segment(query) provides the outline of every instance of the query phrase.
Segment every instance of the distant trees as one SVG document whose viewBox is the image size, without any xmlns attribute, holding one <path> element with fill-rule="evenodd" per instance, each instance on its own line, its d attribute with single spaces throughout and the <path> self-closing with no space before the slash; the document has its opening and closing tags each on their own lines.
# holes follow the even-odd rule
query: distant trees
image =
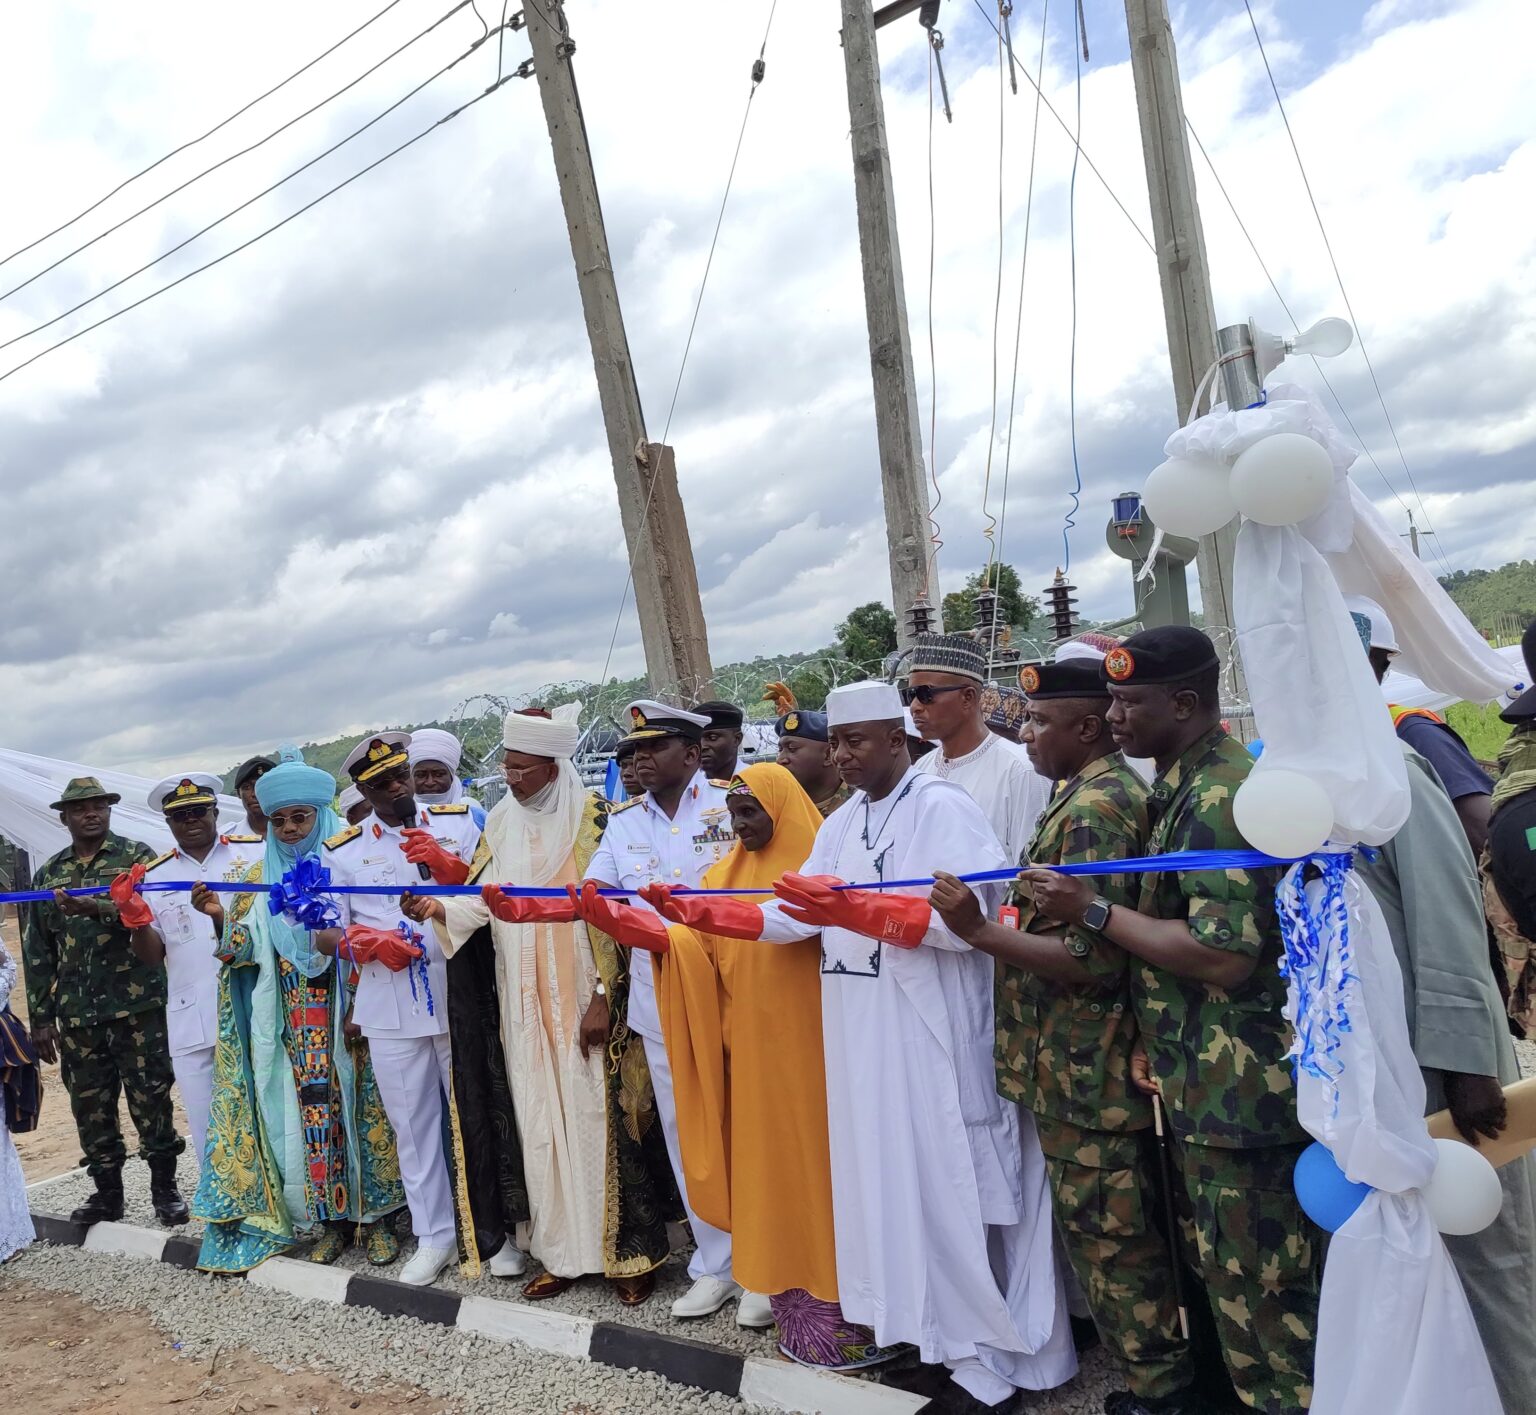
<svg viewBox="0 0 1536 1415">
<path fill-rule="evenodd" d="M 853 663 L 865 667 L 873 667 L 897 649 L 897 622 L 894 613 L 880 601 L 872 601 L 855 608 L 835 630 L 837 641 L 845 657 Z"/>
<path fill-rule="evenodd" d="M 946 595 L 943 600 L 943 617 L 946 631 L 959 632 L 976 628 L 976 593 L 989 585 L 996 590 L 998 598 L 997 623 L 1021 631 L 1030 628 L 1040 610 L 1040 604 L 1037 598 L 1023 594 L 1019 575 L 1013 566 L 999 562 L 970 575 L 962 589 Z"/>
</svg>

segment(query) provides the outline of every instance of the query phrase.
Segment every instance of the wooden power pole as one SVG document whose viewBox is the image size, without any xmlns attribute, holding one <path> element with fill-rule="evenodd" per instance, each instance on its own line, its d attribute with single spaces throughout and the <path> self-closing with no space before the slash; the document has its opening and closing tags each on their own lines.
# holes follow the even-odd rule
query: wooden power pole
<svg viewBox="0 0 1536 1415">
<path fill-rule="evenodd" d="M 1178 418 L 1181 424 L 1190 409 L 1198 383 L 1216 360 L 1216 324 L 1208 263 L 1199 213 L 1177 61 L 1166 0 L 1125 0 L 1132 68 L 1140 122 Z M 1235 520 L 1198 542 L 1197 565 L 1206 627 L 1233 629 L 1233 563 L 1238 526 Z M 1234 645 L 1233 667 L 1239 696 L 1246 699 Z"/>
<path fill-rule="evenodd" d="M 887 532 L 893 602 L 902 647 L 910 642 L 907 608 L 926 591 L 934 607 L 932 627 L 942 629 L 939 586 L 929 583 L 928 507 L 912 348 L 906 310 L 889 150 L 881 92 L 875 16 L 869 0 L 841 0 L 842 36 L 849 101 L 857 215 L 874 388 L 876 426 Z M 892 6 L 892 12 L 905 13 L 917 6 Z"/>
<path fill-rule="evenodd" d="M 571 58 L 574 51 L 560 0 L 539 0 L 523 10 L 552 147 L 592 353 L 634 583 L 643 647 L 653 692 L 707 697 L 712 673 L 694 560 L 671 447 L 649 442 L 624 326 Z"/>
</svg>

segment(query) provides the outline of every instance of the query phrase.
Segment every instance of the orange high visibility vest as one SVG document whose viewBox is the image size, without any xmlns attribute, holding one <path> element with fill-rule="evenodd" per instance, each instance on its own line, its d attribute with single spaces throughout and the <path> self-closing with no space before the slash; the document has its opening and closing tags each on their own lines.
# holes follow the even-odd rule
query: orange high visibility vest
<svg viewBox="0 0 1536 1415">
<path fill-rule="evenodd" d="M 1424 708 L 1408 708 L 1389 704 L 1389 708 L 1395 729 L 1405 717 L 1419 716 L 1441 725 L 1445 725 L 1444 719 L 1432 711 Z"/>
</svg>

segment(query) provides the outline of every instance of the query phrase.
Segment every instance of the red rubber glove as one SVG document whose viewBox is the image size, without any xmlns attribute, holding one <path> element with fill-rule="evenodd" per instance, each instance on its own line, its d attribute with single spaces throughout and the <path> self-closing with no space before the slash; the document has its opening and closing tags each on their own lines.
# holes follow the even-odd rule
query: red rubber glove
<svg viewBox="0 0 1536 1415">
<path fill-rule="evenodd" d="M 346 929 L 337 949 L 337 956 L 358 964 L 380 962 L 391 971 L 400 972 L 424 955 L 421 946 L 408 942 L 398 931 L 357 924 L 353 924 Z"/>
<path fill-rule="evenodd" d="M 464 883 L 469 873 L 470 865 L 443 847 L 427 830 L 417 828 L 403 830 L 401 850 L 410 863 L 427 865 L 436 884 L 455 885 Z"/>
<path fill-rule="evenodd" d="M 839 927 L 903 948 L 917 948 L 930 925 L 933 910 L 927 898 L 860 890 L 835 891 L 824 877 L 816 878 L 788 873 L 775 885 L 775 894 L 786 904 L 785 914 L 797 921 L 821 927 Z"/>
<path fill-rule="evenodd" d="M 761 939 L 764 923 L 761 907 L 744 900 L 721 896 L 674 895 L 672 887 L 665 884 L 650 884 L 640 890 L 641 897 L 666 919 L 706 933 L 747 940 Z"/>
<path fill-rule="evenodd" d="M 611 937 L 620 945 L 659 954 L 669 952 L 670 940 L 665 923 L 654 914 L 600 895 L 595 883 L 587 881 L 578 897 L 575 885 L 568 886 L 568 893 L 581 918 L 588 924 Z"/>
<path fill-rule="evenodd" d="M 109 888 L 109 897 L 117 909 L 120 922 L 124 928 L 131 930 L 153 925 L 154 915 L 149 905 L 136 891 L 146 872 L 146 865 L 141 862 L 132 866 L 130 870 L 115 877 Z"/>
<path fill-rule="evenodd" d="M 566 897 L 511 897 L 503 893 L 500 886 L 494 883 L 485 885 L 481 891 L 482 900 L 493 917 L 508 923 L 516 924 L 545 922 L 571 923 L 579 916 L 574 904 Z"/>
</svg>

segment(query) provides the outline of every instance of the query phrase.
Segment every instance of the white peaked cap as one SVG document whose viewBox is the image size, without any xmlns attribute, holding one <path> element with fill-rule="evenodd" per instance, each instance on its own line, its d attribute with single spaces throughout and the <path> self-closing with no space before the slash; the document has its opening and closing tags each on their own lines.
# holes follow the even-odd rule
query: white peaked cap
<svg viewBox="0 0 1536 1415">
<path fill-rule="evenodd" d="M 904 722 L 903 707 L 899 693 L 893 685 L 877 680 L 873 680 L 836 687 L 828 694 L 825 707 L 829 728 L 860 722 Z"/>
<path fill-rule="evenodd" d="M 579 718 L 582 703 L 573 702 L 554 709 L 548 719 L 514 712 L 505 717 L 502 744 L 504 749 L 521 752 L 532 756 L 567 760 L 574 756 L 580 741 Z"/>
<path fill-rule="evenodd" d="M 434 728 L 423 728 L 412 733 L 408 748 L 409 761 L 412 766 L 424 762 L 439 762 L 456 772 L 462 756 L 462 745 L 458 738 L 448 731 Z"/>
<path fill-rule="evenodd" d="M 340 793 L 338 804 L 338 813 L 344 817 L 349 810 L 363 801 L 362 791 L 355 785 L 348 785 Z"/>
</svg>

